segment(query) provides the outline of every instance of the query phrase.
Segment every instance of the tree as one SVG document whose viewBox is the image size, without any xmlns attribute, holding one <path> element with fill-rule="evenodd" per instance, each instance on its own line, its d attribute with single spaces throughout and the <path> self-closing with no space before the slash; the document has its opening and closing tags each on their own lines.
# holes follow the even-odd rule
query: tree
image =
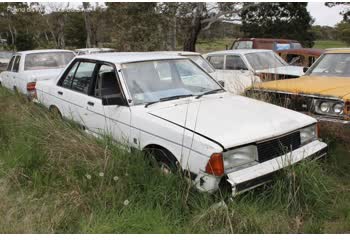
<svg viewBox="0 0 350 240">
<path fill-rule="evenodd" d="M 340 13 L 343 17 L 343 21 L 348 22 L 350 22 L 350 3 L 348 2 L 326 2 L 325 5 L 331 8 L 332 7 L 338 6 L 340 5 L 345 7 L 345 9 L 341 10 Z"/>
<path fill-rule="evenodd" d="M 251 5 L 243 10 L 240 15 L 242 19 L 242 25 L 241 30 L 246 37 L 284 38 L 299 40 L 304 46 L 312 47 L 315 39 L 314 35 L 311 31 L 313 20 L 310 14 L 307 10 L 307 3 L 303 2 L 298 3 L 288 2 L 276 2 L 266 3 L 268 2 L 257 5 Z"/>
<path fill-rule="evenodd" d="M 211 28 L 212 24 L 219 22 L 226 21 L 239 21 L 239 13 L 243 10 L 242 3 L 213 3 L 198 2 L 194 3 L 181 3 L 179 7 L 179 13 L 182 19 L 187 20 L 187 24 L 184 24 L 185 28 L 186 37 L 184 43 L 183 49 L 186 51 L 194 51 L 196 50 L 195 46 L 199 35 L 201 31 L 205 31 Z M 252 3 L 248 3 L 245 7 L 252 5 Z"/>
<path fill-rule="evenodd" d="M 349 46 L 350 44 L 350 23 L 345 21 L 341 21 L 343 22 L 337 24 L 336 26 L 337 34 L 338 39 L 339 39 L 344 42 Z"/>
<path fill-rule="evenodd" d="M 57 48 L 65 48 L 66 44 L 65 39 L 65 26 L 67 19 L 69 7 L 69 2 L 65 3 L 61 2 L 62 3 L 58 3 L 50 2 L 51 3 L 46 3 L 44 7 L 49 14 L 46 14 L 45 19 L 46 17 L 46 22 L 52 37 L 54 41 L 56 49 Z"/>
</svg>

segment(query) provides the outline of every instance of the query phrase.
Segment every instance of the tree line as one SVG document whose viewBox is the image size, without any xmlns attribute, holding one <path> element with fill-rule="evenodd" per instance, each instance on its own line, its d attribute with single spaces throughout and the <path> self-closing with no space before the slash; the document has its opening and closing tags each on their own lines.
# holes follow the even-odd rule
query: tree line
<svg viewBox="0 0 350 240">
<path fill-rule="evenodd" d="M 313 20 L 306 8 L 308 3 L 244 3 L 240 2 L 220 3 L 183 2 L 161 3 L 150 2 L 144 3 L 112 3 L 108 2 L 102 3 L 83 2 L 79 7 L 68 2 L 56 3 L 27 3 L 5 2 L 0 4 L 0 39 L 7 39 L 8 47 L 17 50 L 24 50 L 38 48 L 73 48 L 96 47 L 112 47 L 119 51 L 183 50 L 195 51 L 198 39 L 209 39 L 225 37 L 260 37 L 289 38 L 298 40 L 306 46 L 312 46 L 315 39 L 315 33 L 312 29 Z"/>
</svg>

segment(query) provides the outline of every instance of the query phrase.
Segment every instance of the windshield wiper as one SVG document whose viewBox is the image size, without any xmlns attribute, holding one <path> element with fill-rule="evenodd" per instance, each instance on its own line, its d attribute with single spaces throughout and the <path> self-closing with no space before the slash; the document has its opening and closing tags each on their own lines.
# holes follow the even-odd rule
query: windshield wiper
<svg viewBox="0 0 350 240">
<path fill-rule="evenodd" d="M 219 88 L 221 89 L 216 89 L 208 91 L 196 96 L 196 99 L 198 99 L 205 95 L 207 95 L 215 93 L 220 91 L 224 91 L 224 89 Z"/>
<path fill-rule="evenodd" d="M 185 94 L 183 95 L 179 95 L 167 97 L 161 98 L 157 101 L 150 102 L 146 104 L 145 103 L 145 108 L 146 108 L 150 105 L 160 102 L 168 101 L 170 100 L 174 100 L 182 98 L 194 96 L 191 94 Z"/>
</svg>

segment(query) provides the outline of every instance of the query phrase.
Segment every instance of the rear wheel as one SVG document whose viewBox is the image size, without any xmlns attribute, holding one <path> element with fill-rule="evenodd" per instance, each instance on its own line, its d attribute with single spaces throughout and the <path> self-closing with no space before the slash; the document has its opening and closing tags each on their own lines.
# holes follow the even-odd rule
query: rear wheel
<svg viewBox="0 0 350 240">
<path fill-rule="evenodd" d="M 51 106 L 49 109 L 49 111 L 51 118 L 56 119 L 62 119 L 62 115 L 58 108 L 54 106 Z"/>
</svg>

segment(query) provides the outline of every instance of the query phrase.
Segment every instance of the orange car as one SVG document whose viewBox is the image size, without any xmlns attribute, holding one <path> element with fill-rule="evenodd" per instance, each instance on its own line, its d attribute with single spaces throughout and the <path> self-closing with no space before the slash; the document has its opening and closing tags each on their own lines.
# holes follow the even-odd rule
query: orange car
<svg viewBox="0 0 350 240">
<path fill-rule="evenodd" d="M 254 88 L 249 89 L 245 92 L 249 95 L 253 95 L 263 94 L 270 102 L 295 110 L 310 113 L 320 120 L 325 121 L 338 122 L 346 124 L 350 124 L 350 48 L 345 49 L 331 49 L 325 52 L 307 71 L 304 76 L 296 79 L 292 79 L 266 82 L 255 85 Z"/>
</svg>

